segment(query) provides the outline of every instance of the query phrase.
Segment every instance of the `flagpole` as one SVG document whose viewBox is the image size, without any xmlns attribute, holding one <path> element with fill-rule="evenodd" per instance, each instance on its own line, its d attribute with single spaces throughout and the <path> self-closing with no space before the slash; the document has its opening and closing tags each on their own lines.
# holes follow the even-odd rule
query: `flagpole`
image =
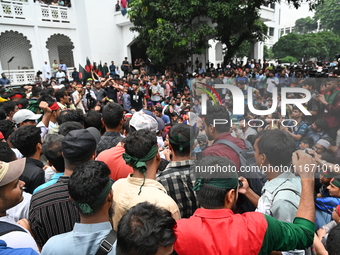
<svg viewBox="0 0 340 255">
<path fill-rule="evenodd" d="M 8 73 L 9 71 L 8 79 L 10 82 L 10 88 L 12 88 L 12 84 L 10 78 L 10 71 L 9 64 L 14 58 L 14 56 L 13 56 L 7 61 L 8 67 Z"/>
</svg>

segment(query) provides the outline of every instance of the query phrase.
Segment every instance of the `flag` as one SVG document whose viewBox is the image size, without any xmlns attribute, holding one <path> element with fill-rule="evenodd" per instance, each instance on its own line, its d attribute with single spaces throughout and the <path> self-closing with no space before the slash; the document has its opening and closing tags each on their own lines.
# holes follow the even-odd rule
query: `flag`
<svg viewBox="0 0 340 255">
<path fill-rule="evenodd" d="M 101 76 L 99 77 L 103 76 L 103 68 L 101 62 L 98 66 L 98 73 L 97 71 L 98 76 Z"/>
<path fill-rule="evenodd" d="M 86 72 L 91 73 L 91 71 L 93 68 L 93 67 L 88 57 L 86 59 L 86 64 L 85 68 Z"/>
<path fill-rule="evenodd" d="M 82 84 L 86 84 L 84 83 L 86 82 L 89 77 L 90 79 L 90 75 L 79 63 L 79 79 Z"/>
</svg>

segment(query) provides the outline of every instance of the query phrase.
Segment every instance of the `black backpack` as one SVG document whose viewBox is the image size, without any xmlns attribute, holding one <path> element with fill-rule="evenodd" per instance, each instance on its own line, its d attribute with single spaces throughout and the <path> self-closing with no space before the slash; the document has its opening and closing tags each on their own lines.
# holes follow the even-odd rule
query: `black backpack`
<svg viewBox="0 0 340 255">
<path fill-rule="evenodd" d="M 254 151 L 253 147 L 249 141 L 243 140 L 247 149 L 243 150 L 236 145 L 232 142 L 226 139 L 222 139 L 214 143 L 217 143 L 223 144 L 234 150 L 239 156 L 240 160 L 240 166 L 246 169 L 250 169 L 250 171 L 239 172 L 239 176 L 246 178 L 248 182 L 250 187 L 257 195 L 261 196 L 263 186 L 267 179 L 266 175 L 261 172 L 258 167 L 254 155 Z M 242 209 L 246 212 L 253 211 L 256 209 L 248 199 L 246 199 L 244 195 L 244 202 L 242 205 Z"/>
</svg>

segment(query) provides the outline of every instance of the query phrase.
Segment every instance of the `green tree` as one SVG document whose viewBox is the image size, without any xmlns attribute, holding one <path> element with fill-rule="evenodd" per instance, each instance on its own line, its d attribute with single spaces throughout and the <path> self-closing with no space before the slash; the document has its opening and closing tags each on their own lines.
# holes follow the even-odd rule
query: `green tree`
<svg viewBox="0 0 340 255">
<path fill-rule="evenodd" d="M 332 31 L 336 34 L 340 35 L 340 5 L 338 0 L 324 0 L 321 4 L 316 7 L 315 12 L 314 19 L 316 20 L 320 20 L 321 24 L 322 24 L 322 28 Z"/>
<path fill-rule="evenodd" d="M 264 47 L 264 59 L 272 59 L 274 58 L 274 54 L 272 50 L 272 48 L 268 48 L 265 44 Z"/>
<path fill-rule="evenodd" d="M 290 56 L 286 56 L 286 57 L 280 59 L 281 63 L 290 63 L 290 64 L 298 62 L 296 61 L 298 60 L 294 57 Z"/>
<path fill-rule="evenodd" d="M 226 57 L 229 58 L 233 57 L 243 42 L 253 43 L 257 41 L 264 41 L 267 33 L 267 27 L 260 20 L 259 10 L 262 5 L 268 2 L 264 0 L 217 0 L 213 1 L 203 0 L 190 0 L 186 1 L 178 0 L 134 0 L 130 5 L 129 15 L 133 24 L 132 31 L 138 32 L 137 43 L 141 44 L 147 47 L 147 53 L 150 58 L 159 63 L 164 63 L 175 57 L 185 59 L 194 54 L 203 54 L 208 46 L 208 39 L 217 39 L 226 45 Z M 297 8 L 303 0 L 289 0 L 288 2 Z M 310 5 L 312 9 L 319 0 L 310 0 Z M 271 0 L 270 4 L 278 0 Z"/>
<path fill-rule="evenodd" d="M 280 59 L 286 56 L 292 56 L 299 59 L 299 58 L 303 56 L 301 55 L 300 42 L 300 37 L 303 35 L 299 35 L 294 33 L 290 33 L 290 34 L 280 37 L 280 39 L 273 45 L 272 49 L 275 58 Z"/>
<path fill-rule="evenodd" d="M 273 51 L 276 57 L 280 59 L 286 56 L 291 56 L 300 59 L 304 58 L 306 60 L 315 57 L 320 60 L 324 60 L 328 58 L 333 58 L 335 54 L 339 51 L 340 40 L 339 36 L 330 31 L 321 31 L 323 32 L 304 34 L 289 34 L 280 38 L 278 42 L 273 46 Z"/>
<path fill-rule="evenodd" d="M 295 26 L 295 32 L 303 34 L 309 33 L 316 30 L 318 25 L 316 20 L 311 18 L 310 16 L 309 16 L 305 18 L 301 18 L 297 20 L 296 19 Z"/>
</svg>

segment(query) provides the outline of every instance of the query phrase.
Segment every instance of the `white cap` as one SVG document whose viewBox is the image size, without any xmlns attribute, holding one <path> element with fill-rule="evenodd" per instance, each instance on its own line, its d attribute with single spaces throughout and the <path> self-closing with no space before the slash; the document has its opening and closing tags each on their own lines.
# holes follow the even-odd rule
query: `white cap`
<svg viewBox="0 0 340 255">
<path fill-rule="evenodd" d="M 27 109 L 21 109 L 15 113 L 13 117 L 13 121 L 17 124 L 18 124 L 25 121 L 26 120 L 35 120 L 39 119 L 42 115 L 43 114 L 35 114 L 31 111 Z"/>
<path fill-rule="evenodd" d="M 141 110 L 133 114 L 132 118 L 130 120 L 130 126 L 135 128 L 137 130 L 145 129 L 155 132 L 158 130 L 158 123 L 156 119 L 149 115 L 145 113 Z"/>
</svg>

